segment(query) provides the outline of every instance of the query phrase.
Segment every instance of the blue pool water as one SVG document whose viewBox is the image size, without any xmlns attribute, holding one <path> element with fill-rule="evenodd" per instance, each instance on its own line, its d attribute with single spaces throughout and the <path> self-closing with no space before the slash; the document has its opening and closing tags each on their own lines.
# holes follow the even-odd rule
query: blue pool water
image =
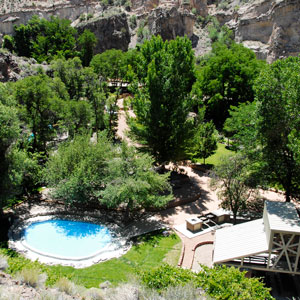
<svg viewBox="0 0 300 300">
<path fill-rule="evenodd" d="M 101 251 L 106 246 L 112 241 L 112 237 L 109 231 L 105 226 L 84 222 L 64 220 L 46 220 L 48 221 L 36 222 L 31 224 L 25 229 L 24 236 L 27 245 L 37 251 L 60 257 L 73 258 L 87 257 Z"/>
</svg>

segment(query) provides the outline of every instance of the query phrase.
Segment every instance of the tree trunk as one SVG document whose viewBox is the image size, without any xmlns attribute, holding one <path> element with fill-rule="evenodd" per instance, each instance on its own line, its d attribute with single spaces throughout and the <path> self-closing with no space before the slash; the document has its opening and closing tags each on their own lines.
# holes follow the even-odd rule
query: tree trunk
<svg viewBox="0 0 300 300">
<path fill-rule="evenodd" d="M 129 223 L 130 219 L 130 210 L 132 202 L 133 201 L 129 200 L 128 204 L 127 204 L 124 216 L 124 221 L 125 223 Z"/>
<path fill-rule="evenodd" d="M 292 178 L 291 171 L 288 167 L 287 172 L 287 184 L 285 190 L 286 190 L 285 197 L 286 198 L 286 202 L 290 202 L 291 200 L 291 194 Z"/>
</svg>

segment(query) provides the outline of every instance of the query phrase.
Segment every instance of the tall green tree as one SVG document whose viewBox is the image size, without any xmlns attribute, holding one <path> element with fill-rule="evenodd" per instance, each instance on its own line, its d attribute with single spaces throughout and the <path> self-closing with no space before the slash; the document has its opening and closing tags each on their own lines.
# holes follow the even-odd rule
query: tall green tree
<svg viewBox="0 0 300 300">
<path fill-rule="evenodd" d="M 62 101 L 55 92 L 53 80 L 47 76 L 42 74 L 42 75 L 31 76 L 17 82 L 15 86 L 15 97 L 20 107 L 22 118 L 28 125 L 33 135 L 33 143 L 32 145 L 33 151 L 39 151 L 46 152 L 46 143 L 52 139 L 55 135 L 55 131 L 53 125 L 57 123 L 60 118 L 60 112 L 62 108 Z"/>
<path fill-rule="evenodd" d="M 9 99 L 8 91 L 5 85 L 1 83 L 0 88 L 1 93 L 0 100 L 0 216 L 1 216 L 3 207 L 6 205 L 8 199 L 10 199 L 23 192 L 27 185 L 32 181 L 33 177 L 37 177 L 38 170 L 37 161 L 29 154 L 25 150 L 20 147 L 21 137 L 21 123 L 18 116 L 18 111 L 12 99 Z"/>
<path fill-rule="evenodd" d="M 73 141 L 61 144 L 55 154 L 51 155 L 45 167 L 44 178 L 53 191 L 52 195 L 54 198 L 63 200 L 66 204 L 81 203 L 99 202 L 101 192 L 104 188 L 104 179 L 106 176 L 108 162 L 114 155 L 114 149 L 112 145 L 103 133 L 99 134 L 96 142 L 92 142 L 89 134 L 75 137 Z"/>
<path fill-rule="evenodd" d="M 235 225 L 237 214 L 247 208 L 247 201 L 253 196 L 255 196 L 255 190 L 248 185 L 249 177 L 248 163 L 246 157 L 240 155 L 237 155 L 224 158 L 221 164 L 216 167 L 213 172 L 216 176 L 211 181 L 211 187 L 219 189 L 217 193 L 218 197 L 221 201 L 221 208 L 232 210 Z"/>
<path fill-rule="evenodd" d="M 201 103 L 206 107 L 206 119 L 212 120 L 218 129 L 222 129 L 224 121 L 230 115 L 228 113 L 230 106 L 236 106 L 240 103 L 254 100 L 254 95 L 253 84 L 259 73 L 263 63 L 258 61 L 255 56 L 254 52 L 240 44 L 232 43 L 228 46 L 218 42 L 213 44 L 212 52 L 206 59 L 202 61 L 202 64 L 197 75 L 197 81 L 193 89 Z"/>
<path fill-rule="evenodd" d="M 264 172 L 268 174 L 270 182 L 274 184 L 278 183 L 283 187 L 286 193 L 286 201 L 290 201 L 292 197 L 299 197 L 300 187 L 300 165 L 297 157 L 298 153 L 297 149 L 298 141 L 295 135 L 300 129 L 300 61 L 298 57 L 291 57 L 286 59 L 278 60 L 271 65 L 266 67 L 261 73 L 255 84 L 255 93 L 258 104 L 258 115 L 259 119 L 258 126 L 258 138 L 262 148 L 263 160 L 265 163 L 265 168 Z"/>
<path fill-rule="evenodd" d="M 118 79 L 123 78 L 124 74 L 123 75 L 124 63 L 125 63 L 124 58 L 124 53 L 120 50 L 112 49 L 104 52 L 100 54 L 95 55 L 92 59 L 90 65 L 94 70 L 97 74 L 105 78 L 106 79 Z"/>
<path fill-rule="evenodd" d="M 190 150 L 192 158 L 203 158 L 205 165 L 205 159 L 214 154 L 217 149 L 217 141 L 215 135 L 215 127 L 212 121 L 208 122 L 201 122 L 197 127 L 196 131 L 194 135 L 194 139 L 191 142 L 191 146 Z"/>
<path fill-rule="evenodd" d="M 234 147 L 234 148 L 247 153 L 253 152 L 253 154 L 257 153 L 261 149 L 258 146 L 259 142 L 257 138 L 258 115 L 257 114 L 257 105 L 256 101 L 252 102 L 248 102 L 242 103 L 238 106 L 231 106 L 229 113 L 230 117 L 227 118 L 224 124 L 223 130 L 227 137 L 231 139 L 231 143 Z"/>
<path fill-rule="evenodd" d="M 97 40 L 95 34 L 90 31 L 91 30 L 85 29 L 83 33 L 79 36 L 78 41 L 78 46 L 80 50 L 80 55 L 82 62 L 85 67 L 89 66 L 91 60 L 94 54 L 94 49 L 97 43 Z"/>
<path fill-rule="evenodd" d="M 118 145 L 113 145 L 107 138 L 105 132 L 98 134 L 97 141 L 91 141 L 90 135 L 76 136 L 74 140 L 60 145 L 57 152 L 50 156 L 45 169 L 44 176 L 46 181 L 52 189 L 52 197 L 64 200 L 67 204 L 82 203 L 101 203 L 110 208 L 122 207 L 126 206 L 125 219 L 127 221 L 132 211 L 142 208 L 151 207 L 163 207 L 172 198 L 172 194 L 166 195 L 166 191 L 170 191 L 170 186 L 168 182 L 168 174 L 161 175 L 155 172 L 153 165 L 153 158 L 146 154 L 139 154 L 135 149 L 124 144 Z"/>
<path fill-rule="evenodd" d="M 140 79 L 133 87 L 135 95 L 133 103 L 133 108 L 137 118 L 130 118 L 130 128 L 132 132 L 147 148 L 157 161 L 163 162 L 180 159 L 182 156 L 184 145 L 189 136 L 192 121 L 188 118 L 192 103 L 189 94 L 195 79 L 194 74 L 194 54 L 192 50 L 191 42 L 186 37 L 182 38 L 178 37 L 174 40 L 164 42 L 159 35 L 146 42 L 141 46 L 140 52 L 141 62 L 140 64 L 144 69 Z"/>
<path fill-rule="evenodd" d="M 85 77 L 84 77 L 82 64 L 79 58 L 75 57 L 76 58 L 66 60 L 64 59 L 58 59 L 51 62 L 51 67 L 53 72 L 54 78 L 56 77 L 60 79 L 64 83 L 68 93 L 70 99 L 74 100 L 78 100 L 84 96 Z"/>
<path fill-rule="evenodd" d="M 155 172 L 153 165 L 154 161 L 152 157 L 147 154 L 139 154 L 133 147 L 129 147 L 126 143 L 122 143 L 120 153 L 113 159 L 108 162 L 108 175 L 105 179 L 105 188 L 102 192 L 100 202 L 105 204 L 112 209 L 121 205 L 126 205 L 126 208 L 124 218 L 127 222 L 130 218 L 130 212 L 141 208 L 156 207 L 160 208 L 165 206 L 172 198 L 171 189 L 168 179 L 169 175 L 168 173 L 162 175 Z M 167 190 L 169 193 L 165 194 Z"/>
<path fill-rule="evenodd" d="M 33 57 L 39 62 L 48 61 L 52 60 L 56 56 L 67 58 L 73 57 L 77 54 L 76 49 L 76 42 L 75 37 L 77 33 L 76 29 L 71 26 L 71 21 L 64 19 L 60 19 L 52 16 L 49 21 L 34 15 L 29 21 L 27 25 L 22 24 L 14 27 L 15 32 L 14 37 L 14 43 L 16 51 L 20 56 Z"/>
</svg>

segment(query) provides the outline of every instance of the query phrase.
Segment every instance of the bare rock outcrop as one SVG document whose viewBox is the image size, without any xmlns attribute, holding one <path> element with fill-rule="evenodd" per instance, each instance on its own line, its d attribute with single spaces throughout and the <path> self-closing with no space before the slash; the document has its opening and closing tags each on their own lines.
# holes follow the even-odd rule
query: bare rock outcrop
<svg viewBox="0 0 300 300">
<path fill-rule="evenodd" d="M 87 29 L 94 33 L 98 41 L 95 49 L 95 53 L 100 53 L 106 50 L 111 49 L 119 49 L 124 51 L 128 51 L 128 46 L 130 42 L 130 35 L 127 17 L 125 13 L 104 17 L 96 17 L 84 22 L 80 22 L 76 27 L 80 33 Z"/>
<path fill-rule="evenodd" d="M 224 23 L 234 30 L 236 41 L 244 43 L 244 45 L 254 50 L 259 58 L 264 59 L 271 62 L 281 57 L 294 56 L 299 54 L 300 50 L 300 1 L 296 0 L 259 0 L 241 7 L 228 22 L 228 13 L 225 18 L 223 13 L 215 13 L 221 23 Z"/>
<path fill-rule="evenodd" d="M 151 34 L 157 35 L 157 34 L 161 35 L 164 40 L 168 40 L 176 38 L 176 36 L 182 36 L 186 35 L 190 38 L 193 34 L 193 29 L 195 21 L 194 15 L 187 11 L 182 11 L 177 9 L 174 7 L 170 9 L 158 8 L 152 11 L 152 13 L 148 17 L 148 26 Z"/>
<path fill-rule="evenodd" d="M 35 75 L 38 73 L 38 69 L 41 68 L 47 72 L 49 66 L 45 64 L 39 64 L 32 58 L 19 57 L 14 55 L 9 52 L 5 51 L 0 51 L 0 82 L 16 81 L 20 79 L 24 78 L 28 76 Z"/>
</svg>

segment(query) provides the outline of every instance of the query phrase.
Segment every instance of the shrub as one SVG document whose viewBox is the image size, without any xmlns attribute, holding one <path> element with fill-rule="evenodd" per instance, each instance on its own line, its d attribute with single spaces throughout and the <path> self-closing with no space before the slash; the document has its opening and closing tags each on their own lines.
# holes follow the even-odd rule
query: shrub
<svg viewBox="0 0 300 300">
<path fill-rule="evenodd" d="M 57 281 L 55 286 L 57 287 L 59 291 L 63 292 L 69 295 L 72 295 L 75 291 L 75 284 L 71 282 L 71 281 L 64 277 L 62 278 L 61 278 Z"/>
<path fill-rule="evenodd" d="M 87 290 L 86 290 L 84 294 L 84 299 L 91 300 L 102 300 L 106 299 L 104 298 L 102 290 L 95 288 L 91 288 Z"/>
<path fill-rule="evenodd" d="M 13 37 L 8 35 L 4 35 L 3 40 L 3 42 L 2 47 L 6 49 L 7 49 L 12 52 L 15 48 L 15 45 Z"/>
<path fill-rule="evenodd" d="M 26 284 L 32 287 L 40 287 L 44 285 L 47 278 L 47 275 L 43 273 L 44 274 L 40 274 L 40 270 L 36 269 L 23 268 L 18 274 L 17 272 L 17 277 L 21 282 Z"/>
<path fill-rule="evenodd" d="M 247 299 L 266 300 L 273 299 L 269 292 L 269 288 L 266 288 L 259 278 L 245 278 L 245 272 L 241 272 L 237 269 L 233 267 L 229 268 L 225 266 L 219 266 L 212 268 L 202 266 L 203 270 L 198 273 L 195 273 L 189 270 L 179 268 L 168 265 L 163 265 L 153 270 L 143 273 L 141 277 L 143 283 L 148 287 L 158 289 L 164 294 L 169 293 L 170 299 L 175 300 L 175 296 L 171 297 L 172 291 L 173 289 L 175 294 L 186 293 L 188 289 L 181 288 L 179 287 L 188 284 L 196 288 L 203 288 L 207 294 L 217 300 L 228 299 L 226 300 L 243 299 Z M 177 293 L 173 287 L 177 287 Z M 188 293 L 186 297 L 190 296 Z M 167 288 L 171 288 L 168 291 Z M 183 297 L 182 299 L 187 299 Z"/>
<path fill-rule="evenodd" d="M 219 266 L 212 268 L 210 268 L 203 266 L 203 270 L 197 274 L 197 285 L 205 289 L 206 293 L 214 298 L 214 299 L 219 300 L 226 299 L 230 300 L 239 299 L 254 299 L 258 300 L 273 299 L 273 297 L 269 294 L 270 289 L 265 287 L 263 282 L 261 282 L 259 278 L 245 278 L 246 271 L 242 272 L 238 269 L 233 267 Z"/>
<path fill-rule="evenodd" d="M 136 15 L 132 15 L 129 20 L 130 24 L 130 26 L 132 29 L 136 28 L 137 24 L 137 19 Z"/>
<path fill-rule="evenodd" d="M 167 264 L 162 265 L 162 266 L 147 272 L 142 273 L 141 280 L 146 286 L 150 288 L 154 288 L 159 290 L 164 289 L 170 286 L 174 286 L 183 285 L 188 282 L 190 282 L 196 277 L 192 271 L 171 266 Z"/>
<path fill-rule="evenodd" d="M 196 8 L 192 8 L 191 12 L 195 15 L 197 14 L 197 12 Z"/>
</svg>

